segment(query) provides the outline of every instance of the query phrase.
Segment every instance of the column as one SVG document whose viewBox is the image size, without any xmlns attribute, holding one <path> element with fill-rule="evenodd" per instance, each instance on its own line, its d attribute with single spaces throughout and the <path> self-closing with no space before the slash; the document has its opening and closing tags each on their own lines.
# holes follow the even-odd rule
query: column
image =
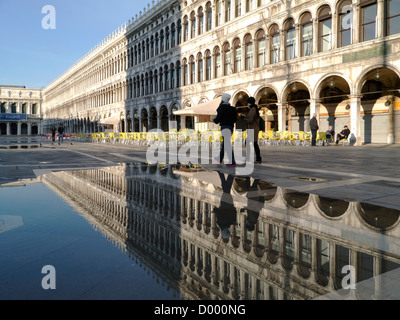
<svg viewBox="0 0 400 320">
<path fill-rule="evenodd" d="M 285 131 L 286 129 L 286 110 L 287 104 L 278 103 L 277 105 L 278 107 L 278 130 L 281 131 Z"/>
<path fill-rule="evenodd" d="M 389 144 L 393 144 L 394 142 L 394 135 L 395 129 L 394 131 L 395 126 L 394 115 L 394 96 L 388 101 L 390 101 L 390 105 L 388 107 L 388 132 L 387 143 Z"/>
<path fill-rule="evenodd" d="M 28 135 L 32 135 L 32 123 L 28 122 L 27 126 L 28 124 L 28 128 L 27 131 L 28 129 L 27 133 Z"/>
<path fill-rule="evenodd" d="M 383 290 L 382 277 L 381 275 L 383 270 L 382 269 L 382 265 L 383 259 L 380 257 L 374 257 L 373 260 L 374 265 L 373 267 L 374 279 L 375 289 L 373 297 L 374 299 L 379 300 L 383 298 L 382 295 Z"/>
<path fill-rule="evenodd" d="M 318 18 L 314 18 L 313 21 L 313 54 L 314 54 L 318 53 L 319 49 L 318 42 Z"/>
<path fill-rule="evenodd" d="M 362 145 L 361 132 L 360 124 L 361 96 L 352 95 L 350 99 L 350 127 L 351 133 L 350 135 L 351 139 L 355 140 L 352 144 L 353 146 L 353 143 L 358 146 Z"/>
<path fill-rule="evenodd" d="M 359 29 L 360 21 L 360 9 L 359 4 L 354 4 L 353 7 L 353 27 L 352 25 L 353 31 L 352 29 L 353 35 L 353 44 L 358 43 L 359 43 L 360 39 L 360 27 Z"/>
<path fill-rule="evenodd" d="M 157 129 L 161 129 L 161 116 L 159 115 L 157 115 Z"/>
<path fill-rule="evenodd" d="M 376 28 L 377 34 L 377 38 L 381 38 L 385 36 L 385 10 L 384 5 L 385 7 L 384 0 L 378 0 L 377 3 L 377 24 Z"/>
<path fill-rule="evenodd" d="M 332 13 L 332 34 L 331 32 L 332 37 L 331 41 L 332 49 L 336 49 L 337 48 L 338 36 L 337 38 L 338 32 L 338 15 L 336 11 Z"/>
<path fill-rule="evenodd" d="M 11 135 L 11 129 L 10 122 L 8 122 L 6 123 L 7 127 L 7 135 Z"/>
<path fill-rule="evenodd" d="M 301 56 L 301 46 L 302 40 L 300 24 L 295 24 L 295 37 L 296 41 L 295 46 L 295 56 L 296 58 Z"/>
<path fill-rule="evenodd" d="M 20 136 L 21 134 L 21 127 L 22 123 L 21 122 L 17 122 L 17 135 Z"/>
</svg>

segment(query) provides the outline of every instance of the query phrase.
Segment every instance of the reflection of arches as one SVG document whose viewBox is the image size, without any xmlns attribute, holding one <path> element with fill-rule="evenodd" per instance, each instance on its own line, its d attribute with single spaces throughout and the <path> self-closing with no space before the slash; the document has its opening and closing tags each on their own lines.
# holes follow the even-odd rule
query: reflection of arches
<svg viewBox="0 0 400 320">
<path fill-rule="evenodd" d="M 398 210 L 387 208 L 365 203 L 358 203 L 357 205 L 359 210 L 358 211 L 363 221 L 373 228 L 384 230 L 388 229 L 392 227 L 399 221 L 400 211 Z"/>
<path fill-rule="evenodd" d="M 347 210 L 349 206 L 349 202 L 342 200 L 333 199 L 324 197 L 317 197 L 316 200 L 317 205 L 321 211 L 329 217 L 334 218 L 336 218 L 342 216 Z"/>
<path fill-rule="evenodd" d="M 300 208 L 306 205 L 309 199 L 310 194 L 289 190 L 283 190 L 283 198 L 285 199 L 286 203 L 289 207 L 296 208 Z"/>
</svg>

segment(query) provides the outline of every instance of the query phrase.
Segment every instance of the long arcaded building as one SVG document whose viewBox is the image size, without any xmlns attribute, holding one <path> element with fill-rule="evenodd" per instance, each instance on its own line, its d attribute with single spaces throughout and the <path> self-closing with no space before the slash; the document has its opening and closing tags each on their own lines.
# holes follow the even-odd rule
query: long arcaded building
<svg viewBox="0 0 400 320">
<path fill-rule="evenodd" d="M 154 1 L 91 50 L 66 72 L 41 91 L 42 132 L 48 132 L 52 125 L 63 122 L 70 132 L 93 132 L 112 129 L 116 131 L 135 132 L 158 128 L 169 130 L 177 123 L 178 128 L 201 128 L 203 117 L 175 116 L 174 111 L 191 107 L 217 98 L 225 92 L 232 94 L 231 103 L 239 107 L 244 106 L 248 96 L 254 96 L 261 108 L 269 130 L 309 131 L 309 117 L 316 112 L 320 125 L 320 130 L 325 131 L 331 124 L 338 133 L 347 124 L 358 143 L 400 143 L 400 3 L 394 0 L 162 0 Z"/>
</svg>

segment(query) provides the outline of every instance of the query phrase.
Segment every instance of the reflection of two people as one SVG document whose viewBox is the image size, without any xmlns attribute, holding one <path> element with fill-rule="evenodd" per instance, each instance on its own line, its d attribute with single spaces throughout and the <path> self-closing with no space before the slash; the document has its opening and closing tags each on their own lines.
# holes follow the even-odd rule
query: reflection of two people
<svg viewBox="0 0 400 320">
<path fill-rule="evenodd" d="M 226 179 L 224 173 L 218 172 L 219 176 L 220 176 L 223 193 L 220 200 L 220 207 L 214 208 L 214 212 L 216 215 L 216 220 L 217 224 L 221 230 L 221 237 L 226 240 L 231 236 L 230 227 L 237 224 L 237 210 L 233 202 L 233 198 L 231 194 L 231 190 L 234 183 L 236 187 L 243 188 L 248 192 L 258 190 L 257 186 L 259 180 L 255 180 L 251 186 L 250 183 L 250 177 L 246 177 L 240 178 L 228 175 Z M 264 204 L 264 201 L 262 197 L 257 197 L 252 201 L 248 198 L 246 207 L 240 209 L 240 213 L 247 211 L 246 226 L 248 231 L 254 231 L 259 215 L 259 213 Z"/>
</svg>

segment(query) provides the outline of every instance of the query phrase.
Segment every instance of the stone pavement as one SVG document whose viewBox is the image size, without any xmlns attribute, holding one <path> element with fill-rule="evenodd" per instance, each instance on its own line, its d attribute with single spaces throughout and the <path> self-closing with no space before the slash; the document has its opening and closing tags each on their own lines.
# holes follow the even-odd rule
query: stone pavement
<svg viewBox="0 0 400 320">
<path fill-rule="evenodd" d="M 358 147 L 342 146 L 336 147 L 332 145 L 324 147 L 294 146 L 261 146 L 263 164 L 255 166 L 251 176 L 273 183 L 278 186 L 297 191 L 350 201 L 361 201 L 396 209 L 400 209 L 400 145 L 370 145 Z M 128 145 L 75 142 L 64 141 L 63 145 L 53 144 L 48 140 L 37 138 L 0 137 L 0 185 L 23 179 L 34 179 L 40 174 L 54 170 L 79 169 L 116 165 L 122 162 L 146 161 L 146 153 L 147 147 L 136 147 Z M 204 166 L 210 169 L 215 169 L 228 173 L 235 174 L 235 168 L 209 164 Z"/>
</svg>

